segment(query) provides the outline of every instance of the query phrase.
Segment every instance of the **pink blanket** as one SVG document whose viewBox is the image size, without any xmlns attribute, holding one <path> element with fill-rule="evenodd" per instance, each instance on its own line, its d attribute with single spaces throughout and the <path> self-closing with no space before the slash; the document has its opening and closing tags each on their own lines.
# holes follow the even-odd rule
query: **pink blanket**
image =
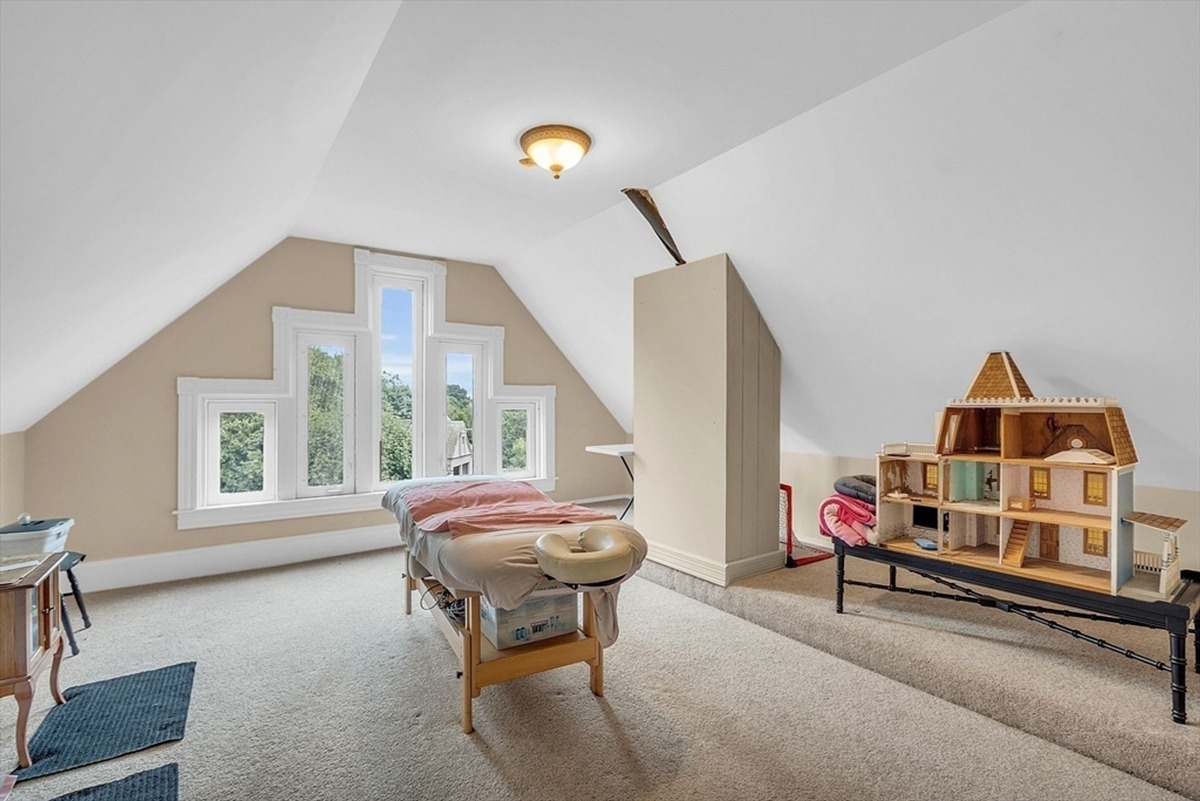
<svg viewBox="0 0 1200 801">
<path fill-rule="evenodd" d="M 570 503 L 555 503 L 538 490 L 523 482 L 486 482 L 432 484 L 411 489 L 403 495 L 416 527 L 433 532 L 449 532 L 453 538 L 466 534 L 527 526 L 554 525 L 612 519 L 613 515 Z"/>
<path fill-rule="evenodd" d="M 852 546 L 864 545 L 877 540 L 875 529 L 876 520 L 873 506 L 864 502 L 846 495 L 835 494 L 822 502 L 819 508 L 819 528 L 825 536 L 837 537 Z"/>
</svg>

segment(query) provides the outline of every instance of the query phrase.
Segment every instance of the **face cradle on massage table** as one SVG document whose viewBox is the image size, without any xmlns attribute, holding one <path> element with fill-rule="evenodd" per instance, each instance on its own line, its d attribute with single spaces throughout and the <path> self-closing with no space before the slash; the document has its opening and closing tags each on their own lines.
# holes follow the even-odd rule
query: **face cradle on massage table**
<svg viewBox="0 0 1200 801">
<path fill-rule="evenodd" d="M 627 538 L 621 530 L 611 526 L 593 525 L 580 533 L 574 547 L 560 533 L 545 533 L 537 539 L 534 546 L 539 566 L 547 576 L 569 586 L 603 586 L 623 579 L 632 569 L 634 560 L 633 550 Z"/>
</svg>

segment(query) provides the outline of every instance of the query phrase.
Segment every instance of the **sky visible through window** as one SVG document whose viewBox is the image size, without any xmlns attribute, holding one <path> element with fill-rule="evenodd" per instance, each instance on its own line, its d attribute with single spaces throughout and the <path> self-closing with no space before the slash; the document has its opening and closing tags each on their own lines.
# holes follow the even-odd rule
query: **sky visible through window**
<svg viewBox="0 0 1200 801">
<path fill-rule="evenodd" d="M 411 291 L 392 288 L 384 288 L 382 293 L 380 330 L 382 359 L 382 371 L 400 376 L 401 380 L 411 388 L 413 384 L 412 378 L 413 356 L 413 322 L 412 303 L 413 295 Z"/>
<path fill-rule="evenodd" d="M 381 339 L 382 371 L 400 376 L 402 381 L 411 388 L 413 384 L 413 295 L 411 291 L 385 287 L 382 292 L 381 311 Z M 447 385 L 457 385 L 466 390 L 467 396 L 473 398 L 474 359 L 471 354 L 449 353 L 446 361 Z"/>
<path fill-rule="evenodd" d="M 447 386 L 456 385 L 464 389 L 468 398 L 473 398 L 474 357 L 470 354 L 458 353 L 448 353 L 446 359 Z"/>
</svg>

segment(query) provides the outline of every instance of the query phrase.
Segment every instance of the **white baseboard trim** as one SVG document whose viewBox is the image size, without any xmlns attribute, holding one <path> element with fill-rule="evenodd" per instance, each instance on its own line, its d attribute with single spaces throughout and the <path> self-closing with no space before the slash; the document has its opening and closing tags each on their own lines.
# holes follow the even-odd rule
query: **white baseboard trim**
<svg viewBox="0 0 1200 801">
<path fill-rule="evenodd" d="M 647 559 L 715 584 L 724 587 L 736 580 L 783 567 L 786 559 L 786 554 L 781 550 L 727 563 L 719 562 L 682 551 L 678 549 L 648 541 Z"/>
<path fill-rule="evenodd" d="M 793 539 L 794 545 L 802 545 L 814 549 L 832 553 L 834 549 L 831 538 L 820 535 L 815 537 L 797 536 Z"/>
<path fill-rule="evenodd" d="M 735 561 L 726 564 L 726 586 L 737 580 L 784 567 L 786 560 L 786 553 L 781 550 L 775 550 L 767 553 Z"/>
<path fill-rule="evenodd" d="M 84 592 L 131 587 L 277 566 L 355 553 L 402 546 L 399 533 L 394 523 L 353 529 L 266 539 L 97 561 L 86 560 L 73 569 Z"/>
<path fill-rule="evenodd" d="M 691 554 L 672 547 L 648 541 L 647 559 L 721 586 L 726 586 L 724 564 Z"/>
</svg>

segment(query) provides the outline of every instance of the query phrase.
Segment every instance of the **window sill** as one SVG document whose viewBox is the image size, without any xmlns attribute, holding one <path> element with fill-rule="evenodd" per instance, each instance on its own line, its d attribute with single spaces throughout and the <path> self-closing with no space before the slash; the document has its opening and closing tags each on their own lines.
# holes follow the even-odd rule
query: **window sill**
<svg viewBox="0 0 1200 801">
<path fill-rule="evenodd" d="M 197 509 L 175 511 L 177 522 L 177 530 L 187 530 L 328 515 L 380 510 L 385 492 L 381 490 L 367 493 L 304 498 L 265 502 L 215 506 Z M 552 492 L 556 485 L 556 478 L 514 479 L 524 481 L 544 492 Z"/>
<path fill-rule="evenodd" d="M 359 494 L 315 497 L 256 503 L 216 506 L 190 510 L 180 510 L 175 512 L 178 530 L 186 530 L 327 515 L 380 510 L 383 491 Z"/>
</svg>

